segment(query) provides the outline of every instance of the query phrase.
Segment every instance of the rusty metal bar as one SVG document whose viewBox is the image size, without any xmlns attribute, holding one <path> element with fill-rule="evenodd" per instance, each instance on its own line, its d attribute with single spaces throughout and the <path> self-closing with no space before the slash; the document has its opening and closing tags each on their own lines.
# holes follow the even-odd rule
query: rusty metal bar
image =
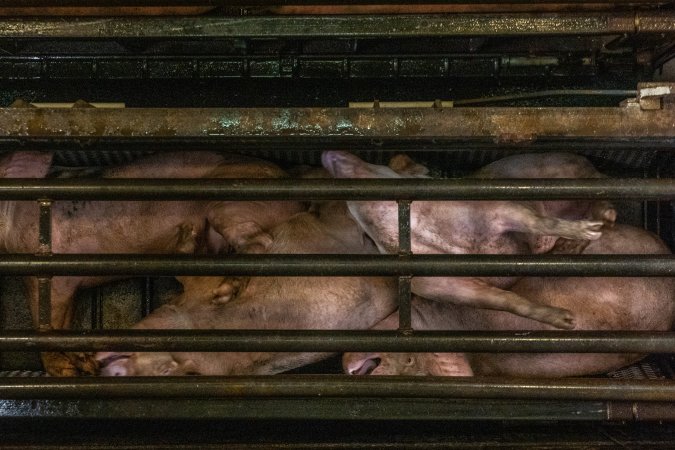
<svg viewBox="0 0 675 450">
<path fill-rule="evenodd" d="M 667 142 L 671 151 L 675 142 L 675 108 L 645 111 L 638 106 L 609 108 L 445 108 L 441 109 L 407 108 L 195 108 L 127 108 L 123 109 L 91 108 L 44 109 L 40 108 L 0 108 L 0 138 L 10 138 L 17 142 L 36 141 L 57 138 L 59 142 L 80 142 L 85 144 L 93 138 L 145 142 L 149 140 L 212 139 L 234 142 L 254 142 L 258 145 L 267 141 L 297 144 L 329 143 L 334 148 L 348 143 L 369 142 L 373 139 L 398 140 L 456 142 L 476 141 L 507 144 L 556 139 L 582 139 L 592 142 L 604 139 L 617 142 L 629 139 L 636 145 L 654 140 Z"/>
<path fill-rule="evenodd" d="M 7 276 L 74 276 L 173 276 L 177 275 L 218 276 L 248 275 L 253 276 L 451 276 L 577 276 L 582 277 L 609 276 L 664 277 L 675 276 L 675 255 L 638 254 L 620 255 L 501 255 L 492 254 L 472 255 L 414 255 L 406 257 L 397 255 L 256 255 L 235 254 L 219 257 L 187 255 L 56 254 L 52 256 L 21 254 L 9 254 L 0 259 L 0 274 Z"/>
<path fill-rule="evenodd" d="M 411 235 L 410 212 L 411 202 L 408 200 L 398 200 L 398 255 L 404 257 L 412 255 L 411 246 Z M 399 317 L 399 331 L 408 332 L 412 330 L 411 321 L 412 314 L 411 311 L 411 275 L 403 275 L 398 277 L 398 295 Z"/>
<path fill-rule="evenodd" d="M 108 18 L 71 18 L 67 21 L 51 18 L 11 18 L 0 20 L 0 38 L 83 38 L 88 39 L 113 38 L 216 38 L 231 37 L 274 38 L 341 37 L 347 38 L 370 37 L 472 36 L 557 35 L 584 35 L 642 33 L 662 33 L 675 32 L 675 15 L 671 10 L 655 11 L 526 13 L 458 14 L 427 14 L 421 21 L 419 15 L 337 15 L 221 17 L 213 16 L 171 17 L 116 17 L 113 21 Z"/>
<path fill-rule="evenodd" d="M 627 178 L 596 179 L 426 179 L 407 178 L 403 179 L 154 179 L 76 179 L 0 179 L 0 200 L 32 200 L 47 197 L 57 200 L 219 200 L 225 199 L 246 201 L 253 200 L 388 200 L 395 199 L 418 200 L 542 200 L 554 198 L 559 199 L 638 199 L 665 200 L 675 198 L 675 178 L 651 179 Z"/>
<path fill-rule="evenodd" d="M 3 399 L 76 398 L 215 398 L 288 397 L 343 397 L 422 398 L 480 398 L 618 400 L 623 401 L 675 401 L 675 382 L 668 380 L 643 380 L 585 379 L 532 379 L 484 377 L 353 377 L 329 375 L 276 375 L 272 376 L 212 377 L 150 377 L 128 378 L 124 377 L 102 378 L 0 378 L 0 395 Z"/>
<path fill-rule="evenodd" d="M 0 335 L 0 351 L 133 351 L 260 352 L 343 352 L 348 351 L 421 352 L 444 352 L 448 351 L 502 353 L 675 353 L 675 332 L 643 331 L 416 331 L 412 334 L 386 330 L 132 330 L 87 330 L 77 331 L 57 330 L 41 333 L 26 331 L 4 330 Z"/>
</svg>

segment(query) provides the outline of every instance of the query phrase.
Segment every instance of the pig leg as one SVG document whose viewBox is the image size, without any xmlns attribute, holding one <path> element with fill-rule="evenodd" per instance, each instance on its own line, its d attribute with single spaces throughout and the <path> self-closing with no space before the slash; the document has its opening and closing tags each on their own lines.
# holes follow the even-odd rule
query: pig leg
<svg viewBox="0 0 675 450">
<path fill-rule="evenodd" d="M 429 278 L 422 277 L 412 279 L 412 291 L 422 297 L 437 301 L 488 309 L 501 310 L 542 322 L 563 329 L 573 329 L 575 325 L 573 314 L 567 310 L 539 304 L 533 302 L 510 291 L 503 290 L 490 285 L 476 278 Z"/>
<path fill-rule="evenodd" d="M 603 221 L 577 220 L 573 221 L 539 215 L 531 208 L 523 204 L 512 202 L 506 202 L 503 208 L 499 212 L 499 222 L 505 231 L 513 231 L 533 234 L 538 235 L 563 237 L 568 239 L 595 240 L 599 239 L 602 233 L 599 231 L 603 225 Z"/>
<path fill-rule="evenodd" d="M 41 357 L 45 371 L 52 376 L 96 375 L 98 369 L 98 363 L 94 358 L 94 354 L 89 352 L 42 352 Z M 73 299 L 79 283 L 76 279 L 57 277 L 52 279 L 51 302 L 51 325 L 53 329 L 69 329 L 73 320 L 74 306 Z M 34 277 L 25 278 L 26 286 L 35 328 L 38 327 L 39 308 L 38 299 L 38 279 Z"/>
</svg>

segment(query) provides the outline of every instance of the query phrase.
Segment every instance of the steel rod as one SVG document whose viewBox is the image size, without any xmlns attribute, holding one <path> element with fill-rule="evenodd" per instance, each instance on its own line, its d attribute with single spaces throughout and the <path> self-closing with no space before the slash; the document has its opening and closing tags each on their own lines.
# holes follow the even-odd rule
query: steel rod
<svg viewBox="0 0 675 450">
<path fill-rule="evenodd" d="M 341 200 L 386 200 L 397 199 L 420 200 L 493 200 L 578 199 L 640 199 L 663 200 L 675 198 L 675 178 L 652 179 L 625 178 L 603 179 L 398 179 L 198 179 L 99 179 L 95 180 L 51 179 L 44 180 L 26 179 L 0 179 L 0 200 L 32 200 L 47 196 L 55 200 L 185 200 L 189 199 L 210 200 Z"/>
<path fill-rule="evenodd" d="M 482 398 L 616 400 L 627 401 L 675 401 L 675 381 L 664 380 L 565 379 L 517 379 L 482 377 L 370 377 L 318 375 L 277 375 L 250 377 L 178 377 L 102 378 L 0 378 L 0 397 L 5 399 L 42 398 L 174 398 L 327 397 L 440 398 Z"/>
<path fill-rule="evenodd" d="M 371 37 L 466 36 L 563 35 L 587 35 L 637 33 L 663 33 L 675 31 L 675 14 L 666 10 L 655 12 L 650 11 L 630 12 L 495 13 L 491 14 L 437 14 L 425 15 L 422 20 L 419 15 L 359 15 L 355 16 L 317 15 L 281 17 L 276 16 L 219 17 L 215 16 L 189 17 L 137 17 L 133 18 L 117 17 L 113 20 L 109 18 L 71 18 L 67 21 L 51 18 L 11 18 L 0 21 L 0 38 L 109 38 L 138 38 L 263 37 L 305 38 L 310 37 Z"/>
<path fill-rule="evenodd" d="M 163 351 L 298 352 L 341 352 L 350 351 L 421 352 L 442 352 L 583 353 L 675 353 L 675 332 L 641 331 L 417 331 L 411 333 L 383 330 L 135 330 L 91 330 L 73 331 L 57 330 L 41 333 L 26 331 L 4 330 L 0 335 L 0 351 Z"/>
<path fill-rule="evenodd" d="M 675 276 L 675 255 L 645 255 L 639 254 L 619 255 L 419 255 L 408 256 L 390 255 L 254 255 L 235 254 L 219 257 L 184 255 L 125 255 L 57 254 L 50 256 L 22 254 L 9 254 L 0 259 L 0 274 L 7 276 L 74 276 L 167 276 L 184 275 L 221 276 L 240 275 L 263 276 L 399 276 L 403 275 L 428 276 L 625 276 L 652 277 Z"/>
<path fill-rule="evenodd" d="M 442 4 L 523 4 L 560 3 L 560 0 L 539 0 L 535 1 L 529 0 L 376 0 L 349 0 L 338 2 L 334 0 L 58 0 L 58 7 L 85 7 L 152 6 L 158 7 L 165 6 L 241 6 L 310 5 L 361 5 L 366 4 L 391 5 Z M 3 0 L 3 7 L 55 7 L 55 0 Z M 665 1 L 643 0 L 594 0 L 594 3 L 600 3 L 658 5 L 665 3 Z M 588 0 L 566 0 L 565 3 L 584 3 Z"/>
<path fill-rule="evenodd" d="M 502 107 L 486 108 L 472 107 L 434 109 L 412 108 L 129 108 L 118 109 L 98 108 L 80 108 L 52 109 L 0 107 L 0 137 L 37 142 L 58 137 L 60 142 L 91 142 L 88 138 L 97 137 L 112 140 L 148 142 L 157 140 L 202 139 L 261 144 L 270 141 L 296 145 L 300 143 L 329 143 L 333 147 L 378 139 L 384 140 L 445 141 L 504 143 L 531 142 L 555 139 L 583 139 L 592 143 L 604 139 L 620 143 L 629 138 L 633 144 L 669 138 L 675 140 L 675 108 L 643 111 L 638 107 L 589 108 L 540 108 L 530 107 L 514 108 Z"/>
<path fill-rule="evenodd" d="M 38 235 L 38 255 L 50 257 L 52 253 L 52 202 L 49 200 L 42 199 L 38 201 L 39 206 Z M 51 328 L 51 277 L 40 277 L 38 280 L 38 329 L 43 331 Z"/>
<path fill-rule="evenodd" d="M 398 200 L 398 255 L 404 257 L 412 255 L 411 246 L 411 235 L 410 212 L 411 202 L 407 200 Z M 406 332 L 412 330 L 411 321 L 411 275 L 404 275 L 398 277 L 398 295 L 399 317 L 399 330 Z"/>
</svg>

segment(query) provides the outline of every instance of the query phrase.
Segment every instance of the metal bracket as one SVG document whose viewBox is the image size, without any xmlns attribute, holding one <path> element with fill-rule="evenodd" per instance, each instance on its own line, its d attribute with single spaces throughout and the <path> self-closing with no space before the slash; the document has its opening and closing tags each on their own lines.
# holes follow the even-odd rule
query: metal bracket
<svg viewBox="0 0 675 450">
<path fill-rule="evenodd" d="M 659 110 L 671 107 L 675 104 L 675 83 L 659 82 L 649 82 L 645 83 L 638 83 L 638 89 L 637 100 L 642 110 Z"/>
</svg>

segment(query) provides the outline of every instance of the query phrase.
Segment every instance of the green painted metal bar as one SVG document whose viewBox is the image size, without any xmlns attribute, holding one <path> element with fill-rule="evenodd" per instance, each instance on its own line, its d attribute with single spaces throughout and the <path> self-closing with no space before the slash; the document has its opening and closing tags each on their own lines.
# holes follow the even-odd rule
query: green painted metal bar
<svg viewBox="0 0 675 450">
<path fill-rule="evenodd" d="M 623 276 L 652 277 L 675 276 L 675 255 L 634 254 L 624 255 L 491 255 L 414 255 L 410 256 L 388 255 L 254 255 L 236 254 L 219 257 L 184 255 L 57 254 L 50 256 L 22 254 L 7 254 L 0 259 L 0 274 L 7 276 L 74 276 L 173 276 L 177 275 L 216 276 L 246 275 L 255 276 L 442 276 Z"/>
<path fill-rule="evenodd" d="M 342 397 L 423 398 L 547 399 L 564 400 L 675 401 L 675 383 L 671 380 L 624 380 L 593 378 L 538 379 L 483 377 L 419 377 L 308 375 L 275 375 L 270 376 L 212 377 L 123 377 L 101 378 L 8 378 L 0 379 L 0 396 L 5 399 L 42 399 L 143 398 L 214 398 L 293 397 Z"/>
<path fill-rule="evenodd" d="M 0 335 L 0 351 L 174 351 L 291 352 L 304 351 L 318 352 L 373 351 L 398 352 L 448 352 L 575 353 L 675 353 L 675 332 L 639 331 L 420 331 L 411 332 L 372 330 L 124 330 L 89 330 L 75 331 L 57 330 L 41 333 L 26 331 L 4 330 Z"/>
<path fill-rule="evenodd" d="M 0 400 L 0 416 L 4 418 L 51 418 L 73 419 L 73 412 L 77 411 L 77 419 L 151 419 L 155 420 L 190 419 L 259 419 L 288 420 L 292 419 L 351 420 L 545 420 L 591 420 L 598 421 L 607 419 L 607 406 L 602 402 L 515 400 L 423 399 L 361 398 L 282 398 L 190 399 L 164 399 L 110 399 L 101 398 L 93 400 Z"/>
<path fill-rule="evenodd" d="M 675 198 L 675 178 L 652 179 L 627 178 L 599 179 L 437 179 L 390 179 L 137 179 L 0 179 L 0 200 L 31 200 L 43 198 L 58 200 L 239 200 L 377 200 L 403 199 L 408 200 L 511 200 L 590 199 L 635 199 L 666 200 Z"/>
</svg>

